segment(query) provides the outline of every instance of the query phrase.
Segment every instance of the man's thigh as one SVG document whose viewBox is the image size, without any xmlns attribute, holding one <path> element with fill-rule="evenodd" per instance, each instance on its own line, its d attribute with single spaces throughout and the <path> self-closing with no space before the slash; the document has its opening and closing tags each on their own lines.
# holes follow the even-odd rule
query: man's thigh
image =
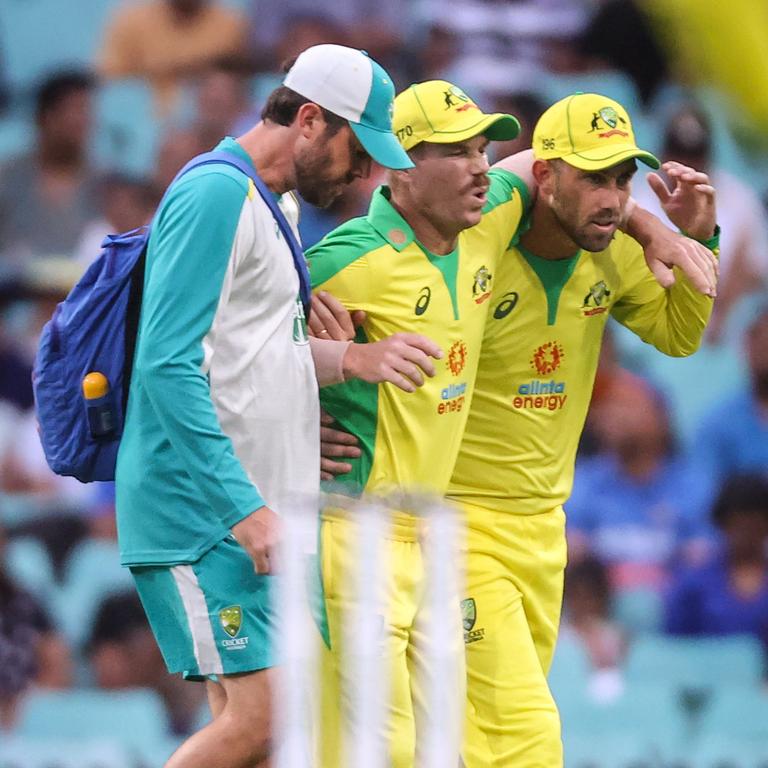
<svg viewBox="0 0 768 768">
<path fill-rule="evenodd" d="M 564 548 L 559 545 L 560 518 L 547 519 L 537 527 L 533 521 L 500 521 L 494 513 L 480 525 L 471 525 L 468 532 L 467 591 L 462 605 L 466 648 L 468 698 L 464 758 L 468 768 L 491 766 L 557 766 L 562 764 L 559 718 L 546 678 L 557 633 L 562 592 L 562 570 L 564 566 Z"/>
<path fill-rule="evenodd" d="M 181 672 L 190 679 L 204 679 L 211 675 L 239 674 L 269 668 L 275 664 L 275 620 L 272 603 L 273 576 L 255 574 L 252 560 L 233 538 L 226 537 L 194 563 L 165 567 L 155 566 L 131 568 L 138 592 L 169 671 L 173 673 Z"/>
<path fill-rule="evenodd" d="M 326 608 L 331 648 L 322 648 L 321 667 L 321 696 L 320 763 L 323 768 L 336 768 L 343 765 L 349 745 L 344 742 L 350 725 L 357 716 L 351 691 L 357 686 L 371 684 L 355 677 L 354 657 L 362 650 L 373 657 L 387 694 L 383 726 L 379 736 L 393 768 L 410 768 L 413 764 L 415 737 L 410 672 L 407 655 L 411 628 L 420 598 L 423 573 L 421 550 L 416 537 L 385 540 L 382 551 L 384 579 L 378 594 L 381 610 L 378 646 L 374 651 L 352 648 L 357 633 L 354 622 L 359 606 L 356 590 L 359 553 L 358 526 L 348 521 L 333 519 L 323 521 L 321 531 L 321 557 Z"/>
</svg>

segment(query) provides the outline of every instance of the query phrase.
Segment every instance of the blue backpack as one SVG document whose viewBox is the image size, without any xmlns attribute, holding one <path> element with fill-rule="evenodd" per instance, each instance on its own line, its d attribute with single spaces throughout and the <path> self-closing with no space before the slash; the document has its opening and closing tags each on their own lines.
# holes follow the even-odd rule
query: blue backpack
<svg viewBox="0 0 768 768">
<path fill-rule="evenodd" d="M 102 244 L 102 251 L 64 301 L 59 304 L 41 334 L 33 372 L 33 386 L 40 437 L 48 464 L 55 473 L 75 477 L 82 482 L 114 480 L 119 443 L 123 430 L 139 321 L 149 226 L 125 233 L 107 236 Z M 194 158 L 177 175 L 175 181 L 191 169 L 211 163 L 224 163 L 234 166 L 251 178 L 276 220 L 293 254 L 294 264 L 299 275 L 301 298 L 308 316 L 310 296 L 309 276 L 301 248 L 272 195 L 251 166 L 232 153 L 214 150 Z"/>
</svg>

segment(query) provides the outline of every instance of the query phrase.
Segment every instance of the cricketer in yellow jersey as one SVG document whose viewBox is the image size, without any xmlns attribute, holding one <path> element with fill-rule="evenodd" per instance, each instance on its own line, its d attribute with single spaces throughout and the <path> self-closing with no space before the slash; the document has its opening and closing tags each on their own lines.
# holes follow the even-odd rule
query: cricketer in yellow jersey
<svg viewBox="0 0 768 768">
<path fill-rule="evenodd" d="M 374 342 L 402 332 L 417 332 L 435 341 L 445 353 L 434 374 L 410 395 L 391 385 L 380 386 L 351 381 L 322 390 L 323 407 L 360 441 L 363 450 L 339 491 L 348 496 L 422 489 L 444 496 L 453 469 L 467 417 L 497 261 L 516 232 L 529 200 L 525 183 L 504 169 L 490 174 L 486 151 L 489 140 L 513 138 L 520 128 L 514 117 L 501 114 L 486 115 L 463 91 L 442 80 L 414 85 L 398 96 L 394 108 L 401 143 L 416 164 L 410 173 L 389 173 L 388 185 L 374 192 L 368 216 L 344 223 L 307 252 L 313 286 L 329 291 L 349 307 L 367 312 L 359 340 Z M 390 702 L 382 740 L 388 743 L 387 765 L 397 768 L 413 766 L 418 747 L 417 733 L 429 713 L 415 704 L 421 700 L 414 682 L 423 661 L 423 570 L 418 519 L 403 509 L 385 545 L 393 565 L 384 598 L 382 656 L 389 666 Z M 342 622 L 354 603 L 354 525 L 339 508 L 326 508 L 323 513 L 321 533 L 322 571 L 331 647 L 324 657 L 321 765 L 332 768 L 345 764 L 340 700 L 345 701 Z M 456 687 L 463 689 L 463 653 L 458 609 L 454 649 L 461 671 Z M 415 438 L 403 444 L 403 430 Z M 456 762 L 461 748 L 458 737 L 455 746 Z"/>
<path fill-rule="evenodd" d="M 712 298 L 697 291 L 678 269 L 673 284 L 662 288 L 647 266 L 640 244 L 617 229 L 626 207 L 637 160 L 658 169 L 658 160 L 636 146 L 629 116 L 619 103 L 595 94 L 578 94 L 559 101 L 542 115 L 533 133 L 533 173 L 539 189 L 529 227 L 499 262 L 478 370 L 475 394 L 448 496 L 464 506 L 468 532 L 467 585 L 463 605 L 467 668 L 468 711 L 463 756 L 466 768 L 556 766 L 563 765 L 559 718 L 546 681 L 557 636 L 566 556 L 564 503 L 570 495 L 576 451 L 588 409 L 605 323 L 610 315 L 667 355 L 686 356 L 697 350 L 712 308 Z M 672 193 L 654 173 L 650 181 L 673 223 L 717 252 L 714 192 L 705 175 L 672 163 L 664 167 L 678 184 Z"/>
<path fill-rule="evenodd" d="M 468 669 L 468 700 L 464 760 L 468 768 L 491 766 L 555 766 L 563 764 L 558 715 L 546 682 L 559 622 L 565 552 L 563 504 L 570 492 L 575 453 L 590 397 L 604 325 L 609 313 L 667 354 L 684 355 L 695 351 L 709 315 L 715 277 L 698 252 L 665 262 L 648 257 L 634 240 L 616 230 L 626 208 L 636 158 L 658 168 L 656 158 L 636 147 L 629 118 L 622 106 L 595 94 L 582 94 L 558 102 L 539 120 L 534 137 L 534 176 L 539 189 L 529 227 L 498 264 L 470 416 L 449 492 L 468 512 L 468 587 L 462 606 Z M 656 175 L 650 181 L 672 221 L 717 252 L 714 193 L 705 175 L 676 164 L 664 165 L 675 186 L 671 192 Z M 344 440 L 326 431 L 326 442 Z"/>
</svg>

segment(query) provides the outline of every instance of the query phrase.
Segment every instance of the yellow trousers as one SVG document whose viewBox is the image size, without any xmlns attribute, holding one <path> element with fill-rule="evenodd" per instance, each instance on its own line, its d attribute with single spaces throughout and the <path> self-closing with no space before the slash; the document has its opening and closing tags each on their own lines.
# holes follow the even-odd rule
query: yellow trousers
<svg viewBox="0 0 768 768">
<path fill-rule="evenodd" d="M 416 736 L 423 733 L 431 714 L 422 684 L 427 673 L 426 636 L 425 628 L 429 620 L 429 608 L 424 599 L 425 571 L 420 540 L 419 522 L 411 516 L 399 513 L 384 541 L 383 581 L 379 596 L 383 612 L 378 643 L 378 660 L 384 666 L 387 691 L 386 715 L 378 739 L 387 756 L 386 768 L 412 768 L 420 763 L 419 749 L 424 741 Z M 354 613 L 356 604 L 355 586 L 359 546 L 357 535 L 358 523 L 341 516 L 324 515 L 321 527 L 321 562 L 331 648 L 322 648 L 318 761 L 321 768 L 346 768 L 347 763 L 345 728 L 354 715 L 349 694 L 350 685 L 349 650 L 344 645 L 346 637 L 344 623 Z M 460 701 L 466 696 L 458 593 L 455 597 L 455 628 L 445 640 L 448 652 L 455 654 L 457 677 L 451 687 Z M 454 739 L 456 760 L 449 768 L 458 765 L 461 746 L 460 723 L 454 733 L 445 734 L 446 739 Z"/>
<path fill-rule="evenodd" d="M 563 575 L 566 562 L 565 517 L 562 508 L 536 515 L 514 515 L 465 505 L 467 528 L 467 588 L 462 604 L 467 672 L 467 701 L 463 757 L 466 768 L 557 768 L 563 764 L 559 716 L 546 679 L 556 643 L 562 601 Z"/>
</svg>

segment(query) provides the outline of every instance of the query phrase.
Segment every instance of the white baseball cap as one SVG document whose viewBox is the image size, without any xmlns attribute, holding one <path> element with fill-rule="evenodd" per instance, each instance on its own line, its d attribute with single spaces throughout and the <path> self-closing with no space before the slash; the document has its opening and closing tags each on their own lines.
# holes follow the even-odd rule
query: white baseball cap
<svg viewBox="0 0 768 768">
<path fill-rule="evenodd" d="M 404 169 L 414 167 L 412 162 L 392 132 L 394 86 L 387 72 L 363 51 L 334 44 L 323 44 L 309 47 L 299 55 L 284 79 L 285 86 L 331 112 L 347 120 L 351 128 L 369 155 L 382 166 L 394 169 Z"/>
</svg>

